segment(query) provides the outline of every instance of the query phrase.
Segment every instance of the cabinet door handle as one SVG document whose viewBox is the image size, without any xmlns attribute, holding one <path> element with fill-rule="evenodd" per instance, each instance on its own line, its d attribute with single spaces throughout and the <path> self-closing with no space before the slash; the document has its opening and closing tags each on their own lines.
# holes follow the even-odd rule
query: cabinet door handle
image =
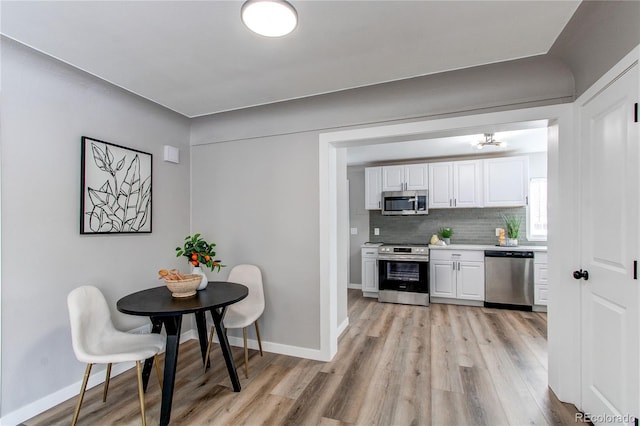
<svg viewBox="0 0 640 426">
<path fill-rule="evenodd" d="M 454 198 L 454 207 L 458 206 L 457 205 L 457 199 Z"/>
<path fill-rule="evenodd" d="M 381 201 L 378 201 L 378 208 L 381 208 Z"/>
<path fill-rule="evenodd" d="M 452 199 L 450 199 L 450 207 L 452 207 Z"/>
<path fill-rule="evenodd" d="M 452 266 L 454 271 L 456 270 L 456 262 L 452 262 Z"/>
<path fill-rule="evenodd" d="M 458 263 L 458 271 L 462 270 L 461 269 L 461 265 L 460 262 L 456 262 Z"/>
</svg>

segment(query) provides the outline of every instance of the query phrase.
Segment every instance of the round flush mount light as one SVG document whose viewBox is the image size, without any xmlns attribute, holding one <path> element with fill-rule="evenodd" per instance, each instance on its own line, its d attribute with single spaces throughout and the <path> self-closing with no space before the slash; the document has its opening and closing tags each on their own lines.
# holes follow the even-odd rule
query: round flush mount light
<svg viewBox="0 0 640 426">
<path fill-rule="evenodd" d="M 252 31 L 258 34 L 269 37 L 280 37 L 288 34 L 296 28 L 297 24 L 297 13 L 295 9 L 291 4 L 284 0 L 248 0 L 243 5 L 241 9 L 241 17 L 244 24 Z"/>
</svg>

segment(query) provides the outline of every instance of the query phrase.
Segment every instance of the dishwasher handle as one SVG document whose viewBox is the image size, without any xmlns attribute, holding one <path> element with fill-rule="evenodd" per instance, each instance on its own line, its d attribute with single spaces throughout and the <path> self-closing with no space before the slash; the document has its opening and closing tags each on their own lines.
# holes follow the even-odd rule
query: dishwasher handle
<svg viewBox="0 0 640 426">
<path fill-rule="evenodd" d="M 533 251 L 519 251 L 515 250 L 511 251 L 501 250 L 488 250 L 484 252 L 486 257 L 503 258 L 533 258 L 534 256 Z"/>
</svg>

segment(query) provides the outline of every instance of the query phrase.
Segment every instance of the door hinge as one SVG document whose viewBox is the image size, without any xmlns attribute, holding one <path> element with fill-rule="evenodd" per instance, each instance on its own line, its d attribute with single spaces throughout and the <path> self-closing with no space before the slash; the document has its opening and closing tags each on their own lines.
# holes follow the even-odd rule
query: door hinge
<svg viewBox="0 0 640 426">
<path fill-rule="evenodd" d="M 639 121 L 639 108 L 638 103 L 635 103 L 634 108 L 634 122 L 638 123 Z"/>
<path fill-rule="evenodd" d="M 635 260 L 633 262 L 633 279 L 636 280 L 638 279 L 638 262 L 639 261 Z"/>
</svg>

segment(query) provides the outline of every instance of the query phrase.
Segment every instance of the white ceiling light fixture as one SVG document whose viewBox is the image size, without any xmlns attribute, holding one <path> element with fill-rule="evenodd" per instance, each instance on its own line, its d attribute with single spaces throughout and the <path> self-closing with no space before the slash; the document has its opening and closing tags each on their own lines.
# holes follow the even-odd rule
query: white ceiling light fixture
<svg viewBox="0 0 640 426">
<path fill-rule="evenodd" d="M 497 148 L 506 146 L 506 142 L 498 141 L 494 139 L 494 134 L 492 133 L 485 133 L 484 135 L 485 139 L 484 141 L 480 141 L 475 144 L 476 149 L 482 149 L 487 146 L 491 147 L 495 147 Z"/>
<path fill-rule="evenodd" d="M 296 10 L 291 4 L 284 0 L 248 0 L 243 5 L 241 9 L 241 17 L 244 24 L 252 31 L 258 34 L 269 37 L 280 37 L 289 34 L 296 28 L 298 19 Z"/>
</svg>

